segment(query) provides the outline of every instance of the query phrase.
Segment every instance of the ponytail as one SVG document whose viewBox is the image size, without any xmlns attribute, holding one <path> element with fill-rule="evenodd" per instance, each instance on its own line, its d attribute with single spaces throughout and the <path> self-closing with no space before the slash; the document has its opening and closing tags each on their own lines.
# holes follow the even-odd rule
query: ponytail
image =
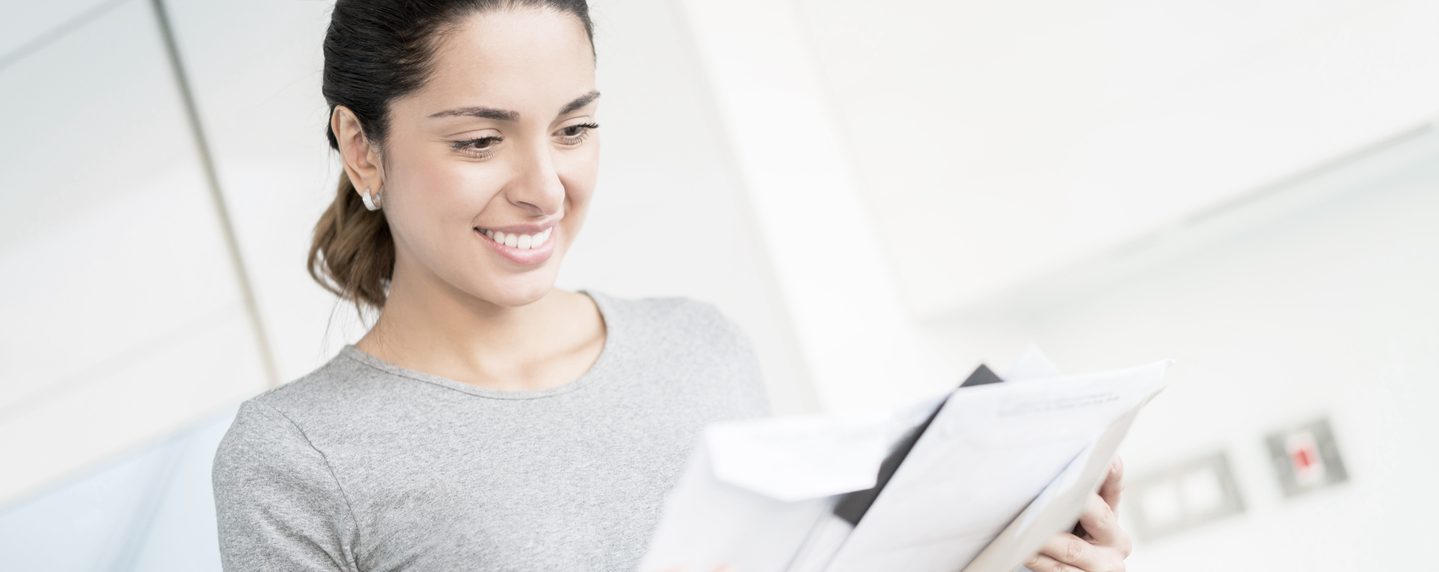
<svg viewBox="0 0 1439 572">
<path fill-rule="evenodd" d="M 368 211 L 345 171 L 341 170 L 336 196 L 315 225 L 307 266 L 310 275 L 317 283 L 343 300 L 351 300 L 362 318 L 365 307 L 378 311 L 384 307 L 395 264 L 395 247 L 383 210 Z"/>
</svg>

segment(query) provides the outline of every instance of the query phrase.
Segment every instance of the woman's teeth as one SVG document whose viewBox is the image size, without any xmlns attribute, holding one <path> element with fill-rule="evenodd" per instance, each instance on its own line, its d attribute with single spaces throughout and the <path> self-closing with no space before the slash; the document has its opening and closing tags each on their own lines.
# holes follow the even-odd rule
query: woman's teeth
<svg viewBox="0 0 1439 572">
<path fill-rule="evenodd" d="M 525 250 L 537 248 L 543 245 L 550 236 L 553 227 L 539 233 L 532 235 L 509 234 L 505 233 L 482 229 L 482 232 L 494 240 L 507 246 Z"/>
</svg>

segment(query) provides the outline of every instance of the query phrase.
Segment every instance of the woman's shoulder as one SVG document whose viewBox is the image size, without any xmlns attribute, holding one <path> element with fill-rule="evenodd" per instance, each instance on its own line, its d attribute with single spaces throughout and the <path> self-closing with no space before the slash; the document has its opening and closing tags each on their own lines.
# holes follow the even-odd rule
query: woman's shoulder
<svg viewBox="0 0 1439 572">
<path fill-rule="evenodd" d="M 292 565 L 302 562 L 319 562 L 338 554 L 348 554 L 359 531 L 350 504 L 325 454 L 311 441 L 310 435 L 285 412 L 271 404 L 275 396 L 287 393 L 272 390 L 241 403 L 235 417 L 220 442 L 211 461 L 211 483 L 217 519 L 220 547 L 227 568 L 257 569 L 283 561 Z"/>
<path fill-rule="evenodd" d="M 331 415 L 348 416 L 353 412 L 354 401 L 382 386 L 374 383 L 371 368 L 351 357 L 352 346 L 347 344 L 332 354 L 330 358 L 306 373 L 251 397 L 245 403 L 268 408 L 296 421 L 308 417 Z"/>
<path fill-rule="evenodd" d="M 706 388 L 709 405 L 730 411 L 731 417 L 760 417 L 771 413 L 762 367 L 753 339 L 744 327 L 716 302 L 699 297 L 681 295 L 621 296 L 599 293 L 596 298 L 624 317 L 625 331 L 642 342 L 626 346 L 644 356 L 643 363 L 654 365 L 663 364 L 678 368 L 674 373 L 684 379 L 703 382 L 700 387 Z"/>
<path fill-rule="evenodd" d="M 623 331 L 623 337 L 642 341 L 634 349 L 641 351 L 661 352 L 690 360 L 703 356 L 712 356 L 718 359 L 730 359 L 747 354 L 752 350 L 750 338 L 743 327 L 715 302 L 703 298 L 684 295 L 640 295 L 624 296 L 600 292 L 596 297 Z"/>
<path fill-rule="evenodd" d="M 380 401 L 386 397 L 376 394 L 381 386 L 363 365 L 345 357 L 345 350 L 341 349 L 326 361 L 303 375 L 254 395 L 239 404 L 234 418 L 217 451 L 217 463 L 236 456 L 274 454 L 296 454 L 309 455 L 315 452 L 314 438 L 340 431 L 362 420 L 357 413 L 370 401 Z"/>
<path fill-rule="evenodd" d="M 588 291 L 603 303 L 607 303 L 613 310 L 621 312 L 624 318 L 651 328 L 662 327 L 696 330 L 701 329 L 731 331 L 738 329 L 738 324 L 714 302 L 705 299 L 684 295 L 621 295 L 604 292 Z"/>
</svg>

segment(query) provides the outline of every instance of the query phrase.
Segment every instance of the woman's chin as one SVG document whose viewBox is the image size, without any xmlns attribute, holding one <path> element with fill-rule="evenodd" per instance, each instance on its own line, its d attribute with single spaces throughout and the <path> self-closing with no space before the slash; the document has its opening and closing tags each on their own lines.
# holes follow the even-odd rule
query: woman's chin
<svg viewBox="0 0 1439 572">
<path fill-rule="evenodd" d="M 555 273 L 541 269 L 514 275 L 505 278 L 497 279 L 490 277 L 480 291 L 489 294 L 479 296 L 499 305 L 513 307 L 526 305 L 541 300 L 555 288 Z"/>
</svg>

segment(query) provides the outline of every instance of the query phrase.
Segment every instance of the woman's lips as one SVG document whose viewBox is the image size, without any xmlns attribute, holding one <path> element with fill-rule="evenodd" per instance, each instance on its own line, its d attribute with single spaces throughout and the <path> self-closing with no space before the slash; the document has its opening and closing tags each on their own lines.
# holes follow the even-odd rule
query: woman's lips
<svg viewBox="0 0 1439 572">
<path fill-rule="evenodd" d="M 536 266 L 546 262 L 553 252 L 553 246 L 558 240 L 558 225 L 552 227 L 551 234 L 545 242 L 537 248 L 525 249 L 507 246 L 494 240 L 477 228 L 473 229 L 474 234 L 492 250 L 508 261 L 520 266 Z"/>
</svg>

